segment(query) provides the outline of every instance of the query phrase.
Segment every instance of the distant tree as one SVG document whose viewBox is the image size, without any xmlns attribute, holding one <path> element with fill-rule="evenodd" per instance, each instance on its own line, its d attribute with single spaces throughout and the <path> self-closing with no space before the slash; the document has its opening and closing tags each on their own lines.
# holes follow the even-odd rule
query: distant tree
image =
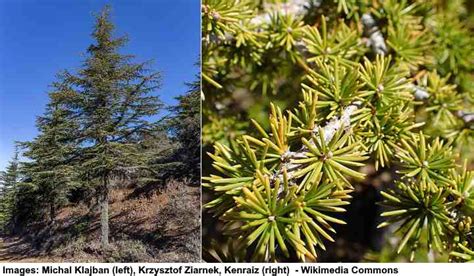
<svg viewBox="0 0 474 276">
<path fill-rule="evenodd" d="M 184 169 L 181 161 L 177 159 L 175 154 L 179 147 L 178 143 L 171 138 L 169 134 L 168 127 L 166 123 L 168 118 L 166 117 L 160 120 L 154 130 L 145 134 L 141 135 L 139 145 L 142 158 L 147 162 L 140 171 L 140 175 L 136 178 L 141 187 L 145 188 L 145 191 L 153 190 L 157 183 L 160 185 L 168 178 L 182 174 Z"/>
<path fill-rule="evenodd" d="M 0 172 L 0 227 L 4 230 L 7 225 L 13 218 L 13 210 L 14 210 L 17 186 L 20 180 L 19 163 L 19 153 L 16 147 L 14 155 L 5 170 Z"/>
<path fill-rule="evenodd" d="M 195 81 L 187 84 L 189 88 L 188 92 L 181 96 L 175 97 L 179 101 L 178 105 L 171 107 L 170 109 L 174 114 L 170 121 L 171 130 L 172 134 L 181 145 L 177 151 L 178 158 L 183 164 L 184 168 L 181 172 L 185 172 L 190 178 L 199 179 L 200 175 L 200 135 L 201 131 L 200 124 L 200 80 Z"/>
<path fill-rule="evenodd" d="M 114 38 L 112 34 L 114 27 L 109 18 L 110 8 L 106 6 L 96 19 L 95 29 L 92 36 L 96 42 L 87 49 L 87 57 L 81 69 L 75 74 L 65 71 L 64 78 L 68 93 L 75 92 L 70 96 L 76 99 L 68 106 L 74 112 L 79 124 L 78 138 L 81 146 L 81 154 L 76 158 L 79 162 L 83 176 L 88 178 L 92 183 L 96 183 L 98 202 L 101 212 L 101 242 L 104 247 L 108 246 L 109 240 L 109 217 L 108 206 L 110 186 L 110 180 L 114 175 L 126 172 L 130 169 L 143 165 L 145 161 L 138 150 L 137 144 L 134 140 L 138 133 L 145 133 L 153 125 L 147 120 L 151 116 L 156 115 L 162 104 L 157 97 L 149 94 L 160 87 L 161 74 L 148 69 L 150 63 L 132 63 L 133 56 L 120 54 L 118 50 L 128 41 L 125 37 Z"/>
</svg>

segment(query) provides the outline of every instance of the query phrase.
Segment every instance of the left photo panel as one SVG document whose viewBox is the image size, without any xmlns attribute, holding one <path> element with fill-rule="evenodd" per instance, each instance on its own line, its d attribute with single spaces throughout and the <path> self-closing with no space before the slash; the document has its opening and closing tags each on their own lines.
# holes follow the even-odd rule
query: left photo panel
<svg viewBox="0 0 474 276">
<path fill-rule="evenodd" d="M 197 262 L 201 260 L 200 153 L 200 0 L 126 1 L 28 1 L 0 1 L 0 262 Z"/>
</svg>

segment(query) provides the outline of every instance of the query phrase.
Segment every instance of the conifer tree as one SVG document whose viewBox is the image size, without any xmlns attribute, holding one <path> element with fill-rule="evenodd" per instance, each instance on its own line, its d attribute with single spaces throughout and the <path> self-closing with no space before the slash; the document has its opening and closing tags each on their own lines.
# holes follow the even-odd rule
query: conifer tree
<svg viewBox="0 0 474 276">
<path fill-rule="evenodd" d="M 148 163 L 140 168 L 147 173 L 142 173 L 137 180 L 142 183 L 147 183 L 152 185 L 163 182 L 163 180 L 172 177 L 193 179 L 193 183 L 197 183 L 200 173 L 200 81 L 195 81 L 191 83 L 187 83 L 189 90 L 183 95 L 176 97 L 179 102 L 176 106 L 172 106 L 167 109 L 172 112 L 157 122 L 154 129 L 145 133 L 139 133 L 138 138 L 140 141 L 140 149 L 143 159 Z"/>
<path fill-rule="evenodd" d="M 199 80 L 187 84 L 189 88 L 188 92 L 184 95 L 175 98 L 179 101 L 178 105 L 170 108 L 173 113 L 173 116 L 169 122 L 174 135 L 180 144 L 177 154 L 181 162 L 183 162 L 184 166 L 181 171 L 186 173 L 190 177 L 195 178 L 200 175 L 200 133 L 201 129 L 200 120 L 200 97 L 201 93 Z"/>
<path fill-rule="evenodd" d="M 97 197 L 101 212 L 101 241 L 104 247 L 108 246 L 109 240 L 109 216 L 108 205 L 110 188 L 110 180 L 114 175 L 126 172 L 130 169 L 144 163 L 142 156 L 138 153 L 136 143 L 132 142 L 137 134 L 146 132 L 153 125 L 146 119 L 156 114 L 161 106 L 159 99 L 151 93 L 160 86 L 160 73 L 149 69 L 149 63 L 132 63 L 133 56 L 120 54 L 119 50 L 128 40 L 124 37 L 114 38 L 113 34 L 114 26 L 110 20 L 110 8 L 106 7 L 96 18 L 95 28 L 92 34 L 94 42 L 87 50 L 87 57 L 82 67 L 76 74 L 66 71 L 64 77 L 65 90 L 73 100 L 69 103 L 68 107 L 73 113 L 78 125 L 78 142 L 81 146 L 80 155 L 76 157 L 83 179 L 87 179 L 96 184 Z"/>
<path fill-rule="evenodd" d="M 10 161 L 5 171 L 0 172 L 0 222 L 2 230 L 6 230 L 7 224 L 11 222 L 14 217 L 14 211 L 15 207 L 18 184 L 20 181 L 19 154 L 18 148 L 16 146 L 13 158 Z"/>
</svg>

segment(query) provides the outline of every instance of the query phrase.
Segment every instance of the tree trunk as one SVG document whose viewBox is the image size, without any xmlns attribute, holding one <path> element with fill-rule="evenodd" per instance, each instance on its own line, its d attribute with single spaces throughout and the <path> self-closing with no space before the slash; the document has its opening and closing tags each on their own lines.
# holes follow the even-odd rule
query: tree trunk
<svg viewBox="0 0 474 276">
<path fill-rule="evenodd" d="M 102 182 L 102 186 L 100 192 L 99 198 L 99 202 L 101 213 L 101 221 L 100 219 L 101 227 L 101 240 L 102 246 L 104 249 L 108 247 L 109 243 L 109 211 L 108 209 L 109 191 L 108 176 L 107 174 L 103 176 Z"/>
<path fill-rule="evenodd" d="M 50 219 L 50 223 L 53 223 L 56 215 L 56 211 L 54 203 L 50 203 L 50 215 L 49 213 Z"/>
</svg>

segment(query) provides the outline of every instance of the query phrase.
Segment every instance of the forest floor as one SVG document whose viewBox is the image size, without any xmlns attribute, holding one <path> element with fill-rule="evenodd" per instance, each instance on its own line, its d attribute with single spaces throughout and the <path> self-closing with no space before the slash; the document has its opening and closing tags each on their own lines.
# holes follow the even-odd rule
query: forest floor
<svg viewBox="0 0 474 276">
<path fill-rule="evenodd" d="M 0 262 L 183 262 L 198 261 L 200 257 L 200 192 L 198 187 L 187 186 L 177 181 L 173 181 L 159 191 L 154 191 L 145 195 L 136 195 L 136 190 L 127 188 L 117 189 L 112 190 L 109 204 L 110 230 L 110 246 L 106 251 L 101 248 L 99 240 L 100 221 L 98 212 L 91 212 L 89 207 L 84 204 L 79 204 L 61 209 L 56 218 L 55 224 L 47 227 L 39 227 L 31 226 L 29 231 L 19 236 L 0 237 Z"/>
<path fill-rule="evenodd" d="M 40 256 L 40 253 L 33 249 L 32 248 L 29 243 L 18 237 L 7 237 L 5 238 L 0 238 L 0 262 L 23 262 L 27 263 L 36 262 L 55 262 L 52 258 L 45 256 Z"/>
</svg>

